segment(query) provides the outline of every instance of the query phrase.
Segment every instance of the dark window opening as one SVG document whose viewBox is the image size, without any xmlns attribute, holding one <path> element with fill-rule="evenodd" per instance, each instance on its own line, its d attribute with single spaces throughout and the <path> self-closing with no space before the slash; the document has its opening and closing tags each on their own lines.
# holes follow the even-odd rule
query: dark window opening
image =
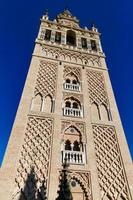
<svg viewBox="0 0 133 200">
<path fill-rule="evenodd" d="M 73 108 L 76 109 L 78 109 L 78 105 L 75 101 L 73 104 Z"/>
<path fill-rule="evenodd" d="M 66 79 L 66 83 L 70 83 L 70 79 Z"/>
<path fill-rule="evenodd" d="M 47 28 L 45 35 L 45 40 L 50 40 L 51 36 L 51 30 L 48 30 Z"/>
<path fill-rule="evenodd" d="M 95 40 L 91 40 L 91 48 L 93 51 L 97 51 L 97 47 L 96 42 Z"/>
<path fill-rule="evenodd" d="M 82 48 L 88 49 L 87 48 L 87 39 L 85 38 L 81 38 L 81 40 Z"/>
<path fill-rule="evenodd" d="M 68 139 L 65 143 L 65 150 L 70 150 L 71 152 L 71 143 Z"/>
<path fill-rule="evenodd" d="M 74 31 L 68 30 L 67 33 L 67 44 L 70 45 L 76 46 L 76 35 Z"/>
<path fill-rule="evenodd" d="M 60 43 L 61 43 L 61 32 L 56 32 L 55 37 L 55 42 Z"/>
<path fill-rule="evenodd" d="M 80 151 L 80 149 L 78 141 L 75 141 L 74 144 L 73 151 Z"/>
<path fill-rule="evenodd" d="M 72 83 L 73 84 L 77 85 L 77 81 L 75 80 L 73 80 Z"/>
<path fill-rule="evenodd" d="M 68 100 L 65 104 L 65 107 L 70 108 L 71 108 L 71 104 Z"/>
</svg>

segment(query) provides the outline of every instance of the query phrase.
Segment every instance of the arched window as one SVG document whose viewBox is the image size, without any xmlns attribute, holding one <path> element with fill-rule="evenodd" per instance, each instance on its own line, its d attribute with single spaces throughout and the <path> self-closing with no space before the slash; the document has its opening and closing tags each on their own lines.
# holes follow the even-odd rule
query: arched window
<svg viewBox="0 0 133 200">
<path fill-rule="evenodd" d="M 41 94 L 37 94 L 33 99 L 32 101 L 31 110 L 36 111 L 41 111 L 42 107 L 42 98 Z"/>
<path fill-rule="evenodd" d="M 66 99 L 65 100 L 63 111 L 63 115 L 77 117 L 82 117 L 82 107 L 80 101 L 72 97 L 70 97 Z"/>
<path fill-rule="evenodd" d="M 70 140 L 66 140 L 65 145 L 65 150 L 70 150 L 71 152 L 71 144 Z"/>
<path fill-rule="evenodd" d="M 92 119 L 95 120 L 100 120 L 99 108 L 97 104 L 95 103 L 94 102 L 91 106 L 91 111 Z"/>
<path fill-rule="evenodd" d="M 74 31 L 70 30 L 68 30 L 67 33 L 67 44 L 70 45 L 76 46 L 76 33 Z"/>
<path fill-rule="evenodd" d="M 80 82 L 78 78 L 75 74 L 71 72 L 72 73 L 67 74 L 67 76 L 65 78 L 64 89 L 68 90 L 79 91 L 80 91 Z"/>
<path fill-rule="evenodd" d="M 66 83 L 70 83 L 71 82 L 70 79 L 66 79 Z"/>
<path fill-rule="evenodd" d="M 73 79 L 75 80 L 72 80 L 72 84 L 78 85 L 76 84 L 78 84 L 77 80 Z"/>
<path fill-rule="evenodd" d="M 71 108 L 71 102 L 67 101 L 66 100 L 65 107 L 70 108 Z"/>
<path fill-rule="evenodd" d="M 73 102 L 73 107 L 74 109 L 78 109 L 79 107 L 77 102 Z"/>
<path fill-rule="evenodd" d="M 100 110 L 101 118 L 104 122 L 105 121 L 109 120 L 108 112 L 107 108 L 103 103 L 100 107 Z"/>
<path fill-rule="evenodd" d="M 51 96 L 47 95 L 49 96 L 46 96 L 45 100 L 44 98 L 44 106 L 43 111 L 49 113 L 53 112 L 52 111 L 52 101 Z"/>
<path fill-rule="evenodd" d="M 73 151 L 80 151 L 80 149 L 78 141 L 74 141 Z"/>
</svg>

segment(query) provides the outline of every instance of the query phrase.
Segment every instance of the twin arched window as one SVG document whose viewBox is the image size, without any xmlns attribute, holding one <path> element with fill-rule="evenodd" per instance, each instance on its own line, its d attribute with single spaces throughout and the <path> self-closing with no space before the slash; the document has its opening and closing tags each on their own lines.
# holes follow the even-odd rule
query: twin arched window
<svg viewBox="0 0 133 200">
<path fill-rule="evenodd" d="M 97 120 L 110 121 L 111 120 L 111 116 L 109 110 L 108 110 L 106 105 L 103 104 L 99 105 L 95 103 L 93 103 L 91 107 L 91 111 L 92 117 L 93 120 Z"/>
<path fill-rule="evenodd" d="M 32 100 L 31 109 L 32 111 L 41 112 L 51 113 L 53 109 L 53 103 L 52 99 L 50 95 L 47 95 L 45 98 L 43 97 L 42 96 L 39 92 Z"/>
<path fill-rule="evenodd" d="M 79 142 L 77 140 L 73 142 L 75 143 L 71 144 L 70 140 L 66 140 L 65 145 L 65 150 L 72 151 L 70 150 L 76 151 L 80 151 L 80 146 L 81 146 Z"/>
<path fill-rule="evenodd" d="M 65 106 L 66 108 L 79 109 L 81 108 L 80 103 L 76 100 L 72 98 L 69 99 L 65 101 Z"/>
<path fill-rule="evenodd" d="M 69 84 L 74 84 L 75 85 L 79 84 L 77 80 L 76 79 L 70 80 L 72 79 L 67 78 L 65 82 Z"/>
<path fill-rule="evenodd" d="M 71 73 L 67 75 L 65 79 L 64 88 L 65 89 L 67 90 L 80 91 L 80 84 L 78 78 L 72 73 Z"/>
<path fill-rule="evenodd" d="M 78 117 L 83 117 L 82 112 L 82 107 L 80 103 L 77 99 L 75 99 L 72 97 L 68 98 L 67 98 L 64 103 L 63 114 L 63 115 L 67 116 Z"/>
</svg>

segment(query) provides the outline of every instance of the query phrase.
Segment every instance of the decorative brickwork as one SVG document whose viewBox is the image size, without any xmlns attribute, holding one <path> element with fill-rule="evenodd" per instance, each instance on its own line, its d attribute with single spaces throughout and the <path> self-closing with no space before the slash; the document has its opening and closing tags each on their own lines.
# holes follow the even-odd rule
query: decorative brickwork
<svg viewBox="0 0 133 200">
<path fill-rule="evenodd" d="M 62 121 L 61 130 L 62 133 L 68 128 L 71 126 L 74 126 L 83 134 L 85 131 L 84 123 L 75 121 Z"/>
<path fill-rule="evenodd" d="M 24 193 L 25 199 L 29 199 L 32 197 L 28 194 L 26 194 L 26 187 L 28 176 L 31 172 L 32 169 L 34 169 L 34 174 L 36 181 L 36 191 L 40 189 L 45 180 L 46 188 L 47 186 L 48 175 L 50 162 L 51 147 L 52 143 L 53 125 L 52 119 L 48 118 L 41 118 L 33 116 L 30 116 L 28 120 L 25 136 L 21 151 L 21 155 L 20 157 L 15 180 L 15 190 L 12 199 L 19 200 L 21 193 Z M 31 183 L 28 184 L 33 184 L 33 180 L 30 180 Z"/>
<path fill-rule="evenodd" d="M 68 66 L 64 66 L 64 79 L 67 75 L 71 74 L 74 74 L 80 82 L 81 80 L 81 68 L 77 67 L 73 67 L 66 65 Z"/>
<path fill-rule="evenodd" d="M 79 183 L 79 184 L 82 189 L 85 196 L 85 200 L 92 200 L 91 184 L 91 179 L 90 172 L 80 171 L 73 170 L 69 170 L 68 173 L 68 178 L 69 182 L 70 182 L 74 180 L 78 183 Z"/>
<path fill-rule="evenodd" d="M 60 60 L 65 61 L 63 60 L 70 62 L 80 64 L 86 64 L 92 67 L 101 67 L 100 59 L 96 56 L 92 56 L 87 53 L 81 52 L 83 53 L 73 51 L 69 51 L 69 48 L 68 50 L 56 47 L 51 47 L 46 44 L 45 45 L 44 47 L 42 44 L 42 51 L 43 55 L 50 58 L 53 57 L 51 58 L 56 58 L 56 55 Z"/>
<path fill-rule="evenodd" d="M 56 88 L 57 72 L 57 63 L 53 62 L 45 61 L 40 61 L 40 68 L 38 73 L 37 80 L 35 88 L 35 95 L 39 93 L 43 96 L 46 97 L 44 96 L 50 95 L 52 97 L 56 96 L 55 95 Z"/>
<path fill-rule="evenodd" d="M 101 191 L 101 199 L 104 200 L 129 200 L 131 199 L 128 193 L 128 188 L 123 165 L 121 158 L 120 150 L 119 147 L 116 134 L 115 132 L 115 128 L 113 126 L 97 125 L 93 125 L 94 143 L 95 144 L 96 158 L 98 173 L 99 183 Z"/>
<path fill-rule="evenodd" d="M 71 92 L 72 93 L 68 92 L 63 92 L 63 99 L 67 99 L 71 97 L 78 100 L 80 103 L 81 104 L 83 104 L 83 95 L 81 94 L 79 94 Z"/>
<path fill-rule="evenodd" d="M 107 106 L 109 105 L 107 92 L 106 91 L 104 80 L 103 73 L 98 71 L 91 70 L 87 70 L 87 76 L 88 84 L 89 96 L 91 104 L 96 103 L 99 105 L 103 104 Z"/>
</svg>

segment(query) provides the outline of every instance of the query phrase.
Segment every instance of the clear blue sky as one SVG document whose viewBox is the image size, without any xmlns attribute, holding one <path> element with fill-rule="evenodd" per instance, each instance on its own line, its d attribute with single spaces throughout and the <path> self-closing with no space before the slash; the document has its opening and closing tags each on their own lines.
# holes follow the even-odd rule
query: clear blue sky
<svg viewBox="0 0 133 200">
<path fill-rule="evenodd" d="M 111 1 L 103 0 L 101 1 L 97 0 L 93 1 L 85 0 L 74 0 L 68 1 L 64 0 L 27 0 L 20 1 L 16 0 L 1 0 L 0 11 L 0 163 L 1 163 L 4 153 L 10 134 L 21 95 L 30 61 L 32 52 L 34 47 L 34 41 L 37 35 L 39 26 L 39 20 L 46 9 L 49 9 L 49 14 L 52 19 L 65 8 L 66 4 L 68 4 L 70 9 L 75 16 L 80 19 L 81 26 L 89 26 L 93 20 L 102 34 L 101 38 L 102 40 L 102 45 L 107 57 L 107 62 L 115 95 L 120 113 L 127 139 L 132 156 L 133 158 L 133 82 L 133 16 L 133 11 L 132 13 L 133 4 L 133 0 L 109 0 Z"/>
</svg>

